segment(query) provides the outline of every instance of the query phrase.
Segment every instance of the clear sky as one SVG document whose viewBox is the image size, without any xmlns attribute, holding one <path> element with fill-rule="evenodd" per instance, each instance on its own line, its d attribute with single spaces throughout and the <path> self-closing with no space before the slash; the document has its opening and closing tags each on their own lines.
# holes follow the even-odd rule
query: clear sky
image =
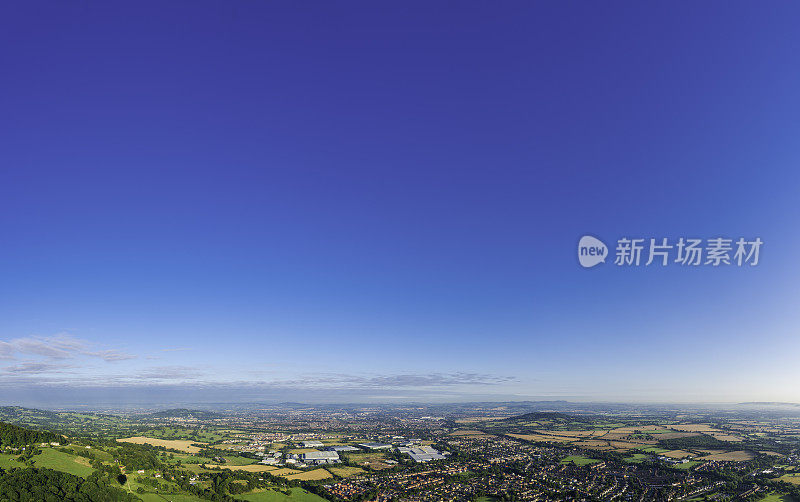
<svg viewBox="0 0 800 502">
<path fill-rule="evenodd" d="M 366 401 L 508 399 L 667 401 L 799 400 L 800 202 L 800 7 L 797 3 L 711 2 L 20 2 L 3 5 L 0 28 L 0 400 L 7 403 L 215 400 Z M 613 249 L 619 237 L 762 238 L 760 262 L 756 267 L 618 267 L 610 261 L 588 270 L 578 265 L 576 245 L 583 234 L 598 236 Z"/>
</svg>

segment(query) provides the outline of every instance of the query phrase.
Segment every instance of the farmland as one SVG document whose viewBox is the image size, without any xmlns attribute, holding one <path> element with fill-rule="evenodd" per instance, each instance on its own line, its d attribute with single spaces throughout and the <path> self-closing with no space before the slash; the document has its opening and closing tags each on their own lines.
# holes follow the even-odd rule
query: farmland
<svg viewBox="0 0 800 502">
<path fill-rule="evenodd" d="M 316 469 L 308 471 L 301 472 L 294 474 L 285 475 L 286 478 L 292 480 L 290 479 L 305 480 L 305 481 L 312 480 L 318 480 L 327 479 L 333 476 L 325 469 Z"/>
<path fill-rule="evenodd" d="M 651 492 L 665 486 L 685 486 L 686 493 L 714 488 L 716 471 L 733 478 L 752 472 L 762 473 L 728 488 L 734 491 L 762 480 L 782 484 L 762 487 L 780 498 L 791 493 L 788 487 L 800 486 L 800 420 L 731 420 L 714 414 L 691 418 L 679 415 L 576 414 L 540 412 L 504 417 L 484 415 L 467 420 L 411 419 L 407 422 L 381 414 L 379 419 L 350 412 L 346 421 L 326 417 L 327 411 L 302 410 L 294 414 L 281 410 L 271 415 L 207 415 L 182 409 L 176 418 L 167 414 L 121 417 L 118 424 L 105 415 L 25 413 L 25 417 L 42 417 L 75 427 L 66 445 L 7 450 L 0 454 L 0 469 L 45 467 L 86 478 L 93 473 L 102 474 L 113 484 L 115 469 L 126 474 L 124 489 L 146 502 L 169 500 L 187 502 L 205 501 L 222 480 L 231 488 L 234 501 L 322 500 L 317 493 L 334 500 L 349 500 L 353 493 L 372 498 L 375 488 L 402 501 L 404 483 L 431 491 L 431 500 L 448 499 L 450 491 L 478 485 L 491 499 L 502 499 L 505 493 L 496 489 L 497 480 L 540 495 L 540 500 L 554 500 L 590 478 L 600 485 L 586 484 L 599 500 L 624 488 L 647 500 Z M 305 454 L 329 451 L 332 446 L 348 446 L 333 463 L 306 461 Z M 426 446 L 447 453 L 428 463 L 418 463 L 406 452 Z M 371 449 L 361 443 L 391 444 L 388 449 Z M 92 423 L 100 427 L 84 435 Z M 506 469 L 522 474 L 506 477 Z M 315 448 L 307 447 L 310 442 L 322 443 Z M 124 429 L 128 434 L 113 433 Z"/>
<path fill-rule="evenodd" d="M 188 440 L 173 440 L 161 439 L 139 436 L 116 439 L 120 442 L 127 442 L 137 444 L 148 444 L 154 446 L 160 446 L 171 449 L 183 451 L 189 453 L 195 453 L 199 452 L 201 448 L 192 445 L 195 442 Z"/>
<path fill-rule="evenodd" d="M 744 451 L 729 451 L 727 452 L 716 453 L 698 458 L 701 460 L 722 461 L 727 461 L 742 462 L 754 459 L 754 455 L 752 452 Z"/>
</svg>

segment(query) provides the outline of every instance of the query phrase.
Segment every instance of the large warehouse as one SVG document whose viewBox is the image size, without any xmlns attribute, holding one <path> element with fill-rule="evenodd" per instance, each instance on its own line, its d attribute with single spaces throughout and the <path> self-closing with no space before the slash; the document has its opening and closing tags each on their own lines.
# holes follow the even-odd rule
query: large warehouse
<svg viewBox="0 0 800 502">
<path fill-rule="evenodd" d="M 301 460 L 308 464 L 324 464 L 339 463 L 340 459 L 338 453 L 335 451 L 315 451 L 302 453 L 299 456 Z"/>
</svg>

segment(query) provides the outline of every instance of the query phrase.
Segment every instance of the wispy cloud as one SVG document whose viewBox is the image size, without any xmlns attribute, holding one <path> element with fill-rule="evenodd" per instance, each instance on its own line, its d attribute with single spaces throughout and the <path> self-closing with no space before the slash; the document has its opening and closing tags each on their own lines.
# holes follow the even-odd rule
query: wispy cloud
<svg viewBox="0 0 800 502">
<path fill-rule="evenodd" d="M 439 373 L 423 374 L 405 374 L 368 377 L 359 379 L 355 379 L 355 382 L 367 386 L 371 386 L 383 388 L 400 387 L 454 386 L 457 385 L 496 385 L 516 380 L 512 377 L 509 377 L 485 374 L 457 372 L 446 374 Z"/>
<path fill-rule="evenodd" d="M 30 338 L 15 339 L 10 342 L 15 352 L 38 355 L 54 359 L 66 359 L 72 357 L 72 351 L 62 348 L 61 344 L 53 338 L 48 339 Z"/>
<path fill-rule="evenodd" d="M 83 354 L 95 357 L 98 357 L 108 362 L 135 359 L 137 356 L 121 352 L 114 350 L 102 350 L 104 351 L 88 352 L 82 352 Z"/>
<path fill-rule="evenodd" d="M 14 359 L 17 354 L 36 355 L 52 360 L 61 360 L 70 359 L 80 355 L 99 358 L 109 362 L 118 361 L 137 358 L 137 356 L 120 351 L 108 349 L 102 350 L 93 349 L 87 341 L 65 334 L 59 334 L 51 337 L 39 337 L 35 336 L 18 338 L 7 341 L 0 341 L 0 359 Z"/>
<path fill-rule="evenodd" d="M 505 392 L 480 393 L 475 390 L 452 387 L 421 389 L 397 388 L 393 389 L 322 387 L 312 388 L 264 382 L 254 383 L 233 382 L 229 383 L 189 383 L 177 381 L 161 381 L 135 382 L 131 380 L 126 383 L 111 382 L 100 384 L 83 380 L 78 386 L 53 377 L 48 383 L 38 383 L 24 374 L 9 376 L 0 380 L 0 400 L 30 404 L 79 404 L 83 406 L 98 403 L 108 404 L 117 403 L 127 406 L 132 404 L 181 403 L 259 403 L 287 401 L 313 403 L 356 403 L 398 401 L 432 401 L 519 400 L 519 396 L 512 395 Z"/>
<path fill-rule="evenodd" d="M 376 389 L 411 388 L 446 387 L 454 386 L 475 385 L 485 386 L 501 384 L 516 381 L 515 377 L 476 373 L 456 372 L 454 373 L 435 373 L 379 375 L 320 374 L 314 375 L 303 375 L 303 379 L 271 382 L 275 385 L 284 385 L 289 387 L 308 388 L 330 387 Z"/>
<path fill-rule="evenodd" d="M 135 379 L 140 381 L 143 380 L 195 380 L 205 375 L 205 372 L 193 367 L 183 366 L 159 366 L 145 369 L 139 372 L 135 375 Z"/>
<path fill-rule="evenodd" d="M 30 374 L 53 373 L 62 372 L 74 366 L 70 364 L 48 362 L 32 361 L 25 361 L 13 366 L 9 366 L 2 369 L 4 372 L 12 374 Z"/>
<path fill-rule="evenodd" d="M 468 388 L 497 386 L 517 380 L 513 377 L 474 373 L 441 373 L 381 375 L 319 374 L 304 374 L 295 379 L 281 379 L 223 380 L 214 377 L 221 372 L 211 372 L 192 366 L 161 365 L 143 368 L 133 373 L 118 374 L 106 373 L 101 376 L 105 385 L 122 387 L 139 386 L 158 386 L 168 384 L 178 384 L 200 388 L 231 388 L 270 392 L 353 392 L 400 391 L 450 389 L 455 391 Z M 0 385 L 51 385 L 55 383 L 78 388 L 96 385 L 96 376 L 89 377 L 76 369 L 69 378 L 61 377 L 55 381 L 47 375 L 71 367 L 61 360 L 53 360 L 37 363 L 28 361 L 16 366 L 6 367 L 4 371 L 8 374 L 30 375 L 31 379 L 13 382 L 7 378 Z"/>
<path fill-rule="evenodd" d="M 14 348 L 12 344 L 4 341 L 0 341 L 0 359 L 14 359 Z"/>
</svg>

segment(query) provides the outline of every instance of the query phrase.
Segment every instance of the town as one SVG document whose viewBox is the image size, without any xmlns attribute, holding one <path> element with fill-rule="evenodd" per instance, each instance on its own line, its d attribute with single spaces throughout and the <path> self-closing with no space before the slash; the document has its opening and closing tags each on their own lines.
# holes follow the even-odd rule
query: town
<svg viewBox="0 0 800 502">
<path fill-rule="evenodd" d="M 126 479 L 120 486 L 144 501 L 156 496 L 184 500 L 474 501 L 511 500 L 542 501 L 797 500 L 800 483 L 800 414 L 796 408 L 762 410 L 743 405 L 733 409 L 606 409 L 601 405 L 536 402 L 425 406 L 350 406 L 272 405 L 243 410 L 207 410 L 179 409 L 145 413 L 88 414 L 65 411 L 49 412 L 19 408 L 2 408 L 1 420 L 22 426 L 63 432 L 63 444 L 55 442 L 27 446 L 6 446 L 0 457 L 0 467 L 17 464 L 79 473 L 86 476 L 114 468 Z"/>
</svg>

